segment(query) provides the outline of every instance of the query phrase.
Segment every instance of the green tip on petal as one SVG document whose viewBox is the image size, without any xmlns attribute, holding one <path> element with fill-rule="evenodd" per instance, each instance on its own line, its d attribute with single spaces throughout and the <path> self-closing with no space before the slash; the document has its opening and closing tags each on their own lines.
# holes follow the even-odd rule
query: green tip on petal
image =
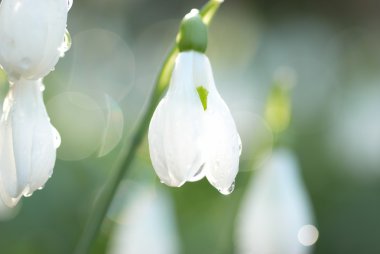
<svg viewBox="0 0 380 254">
<path fill-rule="evenodd" d="M 203 107 L 205 111 L 206 109 L 207 111 L 207 101 L 208 93 L 209 93 L 207 89 L 202 86 L 198 86 L 200 87 L 197 87 L 197 91 Z"/>
<path fill-rule="evenodd" d="M 208 33 L 206 24 L 203 22 L 198 10 L 194 9 L 185 16 L 181 23 L 179 31 L 177 38 L 177 45 L 180 52 L 188 51 L 193 50 L 204 54 L 207 48 L 208 38 Z"/>
</svg>

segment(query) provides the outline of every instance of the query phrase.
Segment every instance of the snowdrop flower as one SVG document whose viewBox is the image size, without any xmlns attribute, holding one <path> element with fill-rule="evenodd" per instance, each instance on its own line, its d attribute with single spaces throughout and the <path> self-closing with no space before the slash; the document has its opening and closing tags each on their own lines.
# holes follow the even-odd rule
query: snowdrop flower
<svg viewBox="0 0 380 254">
<path fill-rule="evenodd" d="M 241 141 L 229 109 L 221 97 L 216 88 L 210 63 L 204 52 L 207 44 L 207 30 L 197 11 L 193 11 L 182 21 L 178 44 L 180 52 L 176 60 L 167 95 L 162 99 L 153 115 L 149 128 L 149 146 L 152 163 L 155 170 L 162 182 L 170 186 L 179 187 L 187 181 L 196 181 L 206 177 L 211 184 L 223 194 L 228 194 L 232 192 L 234 187 L 234 180 L 238 172 L 239 158 L 241 151 Z"/>
<path fill-rule="evenodd" d="M 66 30 L 67 13 L 72 1 L 62 0 L 2 0 L 0 7 L 0 66 L 6 71 L 11 87 L 4 101 L 2 115 L 0 121 L 0 197 L 7 206 L 14 207 L 22 196 L 30 196 L 35 190 L 43 188 L 44 184 L 52 174 L 56 156 L 56 150 L 60 142 L 59 134 L 51 124 L 44 105 L 42 93 L 44 89 L 41 79 L 52 70 L 59 59 L 69 47 L 69 40 Z"/>
<path fill-rule="evenodd" d="M 117 205 L 119 208 L 121 203 L 124 203 L 120 214 L 114 217 L 117 223 L 114 234 L 111 238 L 107 254 L 174 254 L 181 253 L 181 248 L 179 243 L 177 226 L 175 222 L 175 217 L 173 204 L 170 196 L 165 192 L 143 183 L 131 182 L 126 181 L 125 188 L 120 196 L 122 196 Z"/>
<path fill-rule="evenodd" d="M 36 80 L 45 76 L 52 70 L 67 47 L 64 40 L 66 28 L 67 15 L 70 5 L 67 0 L 2 0 L 0 7 L 0 64 L 7 73 L 10 80 L 13 81 L 23 78 Z"/>
<path fill-rule="evenodd" d="M 295 156 L 291 151 L 284 149 L 276 149 L 271 158 L 264 167 L 255 175 L 252 183 L 249 188 L 243 201 L 236 225 L 236 237 L 237 253 L 242 254 L 306 254 L 311 252 L 312 248 L 308 247 L 314 244 L 318 237 L 318 231 L 314 225 L 314 218 L 309 199 L 306 191 L 299 174 L 299 170 Z"/>
<path fill-rule="evenodd" d="M 21 80 L 12 86 L 4 102 L 3 109 L 3 113 L 0 122 L 0 194 L 2 199 L 7 205 L 12 206 L 17 203 L 22 195 L 26 196 L 30 195 L 37 189 L 41 188 L 52 174 L 54 164 L 56 156 L 56 148 L 60 145 L 59 136 L 55 128 L 51 125 L 43 102 L 42 93 L 43 86 L 41 81 Z"/>
</svg>

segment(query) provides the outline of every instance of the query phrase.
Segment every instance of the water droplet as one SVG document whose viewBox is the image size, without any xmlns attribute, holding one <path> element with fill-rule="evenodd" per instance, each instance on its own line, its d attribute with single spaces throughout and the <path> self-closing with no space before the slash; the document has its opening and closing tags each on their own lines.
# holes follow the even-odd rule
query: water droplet
<svg viewBox="0 0 380 254">
<path fill-rule="evenodd" d="M 39 88 L 42 93 L 45 89 L 45 86 L 42 84 L 41 83 Z"/>
<path fill-rule="evenodd" d="M 73 0 L 68 0 L 67 5 L 68 3 L 68 10 L 70 10 L 73 4 Z"/>
<path fill-rule="evenodd" d="M 233 182 L 229 188 L 225 189 L 218 189 L 220 193 L 224 195 L 228 195 L 232 193 L 234 190 L 235 186 L 235 182 Z"/>
<path fill-rule="evenodd" d="M 19 65 L 22 70 L 28 70 L 30 67 L 32 62 L 31 59 L 27 58 L 22 58 L 20 62 L 20 65 Z"/>
<path fill-rule="evenodd" d="M 42 186 L 38 188 L 38 190 L 42 190 L 45 186 L 46 185 L 42 185 Z"/>
<path fill-rule="evenodd" d="M 28 192 L 24 193 L 25 198 L 26 197 L 28 197 L 32 196 L 33 192 Z"/>
<path fill-rule="evenodd" d="M 60 57 L 64 57 L 65 53 L 70 49 L 72 44 L 72 40 L 70 34 L 67 29 L 66 29 L 63 42 L 62 43 L 58 50 L 59 50 L 60 54 Z"/>
<path fill-rule="evenodd" d="M 241 135 L 238 135 L 238 139 L 239 151 L 239 157 L 241 155 L 242 151 L 242 142 L 240 136 Z"/>
<path fill-rule="evenodd" d="M 53 136 L 54 140 L 53 141 L 54 146 L 56 149 L 60 146 L 61 142 L 61 138 L 59 133 L 52 125 L 53 132 Z"/>
</svg>

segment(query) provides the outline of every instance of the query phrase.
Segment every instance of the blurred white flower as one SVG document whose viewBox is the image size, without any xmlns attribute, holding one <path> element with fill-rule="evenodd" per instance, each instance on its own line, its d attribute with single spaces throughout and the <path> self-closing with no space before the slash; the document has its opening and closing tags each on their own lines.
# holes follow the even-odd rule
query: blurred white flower
<svg viewBox="0 0 380 254">
<path fill-rule="evenodd" d="M 274 150 L 272 157 L 260 172 L 255 175 L 252 183 L 248 189 L 238 216 L 236 227 L 236 239 L 237 253 L 242 254 L 305 254 L 311 252 L 311 248 L 306 246 L 314 245 L 318 237 L 318 231 L 314 225 L 314 218 L 308 196 L 299 174 L 299 170 L 295 156 L 290 150 Z"/>
<path fill-rule="evenodd" d="M 43 101 L 42 93 L 44 89 L 42 78 L 48 74 L 54 67 L 59 59 L 69 47 L 71 43 L 66 28 L 67 14 L 72 2 L 67 0 L 2 0 L 0 7 L 0 66 L 6 71 L 11 87 L 4 101 L 2 114 L 0 122 L 0 196 L 5 205 L 12 207 L 16 205 L 21 196 L 29 196 L 37 189 L 41 189 L 52 174 L 56 156 L 56 149 L 60 143 L 60 138 L 58 133 L 50 123 Z"/>
<path fill-rule="evenodd" d="M 0 122 L 0 195 L 5 204 L 9 206 L 14 206 L 18 201 L 22 195 L 26 196 L 30 196 L 35 190 L 43 187 L 45 183 L 52 174 L 56 156 L 56 149 L 60 143 L 60 138 L 58 133 L 51 124 L 44 105 L 42 96 L 43 86 L 41 80 L 34 81 L 25 80 L 21 80 L 12 85 L 3 105 L 3 113 Z"/>
<path fill-rule="evenodd" d="M 141 185 L 130 182 L 127 182 L 127 196 L 124 190 L 121 195 L 125 200 L 125 207 L 117 221 L 118 224 L 110 242 L 107 254 L 175 254 L 180 253 L 180 248 L 172 201 L 168 195 L 158 189 L 155 190 L 151 187 L 145 184 Z M 118 202 L 117 206 L 120 206 L 120 199 Z"/>
<path fill-rule="evenodd" d="M 66 49 L 65 33 L 66 29 L 67 14 L 70 6 L 68 0 L 2 0 L 0 7 L 0 64 L 7 73 L 10 80 L 15 81 L 21 78 L 34 80 L 45 77 L 55 66 L 59 58 Z"/>
<path fill-rule="evenodd" d="M 172 75 L 170 86 L 166 95 L 159 104 L 152 118 L 149 129 L 149 142 L 150 154 L 154 168 L 162 182 L 170 186 L 179 187 L 187 181 L 197 181 L 206 176 L 209 182 L 223 194 L 228 194 L 233 191 L 235 178 L 238 171 L 239 159 L 241 152 L 241 141 L 231 114 L 227 106 L 216 89 L 210 62 L 204 54 L 193 51 L 186 51 L 178 55 Z"/>
</svg>

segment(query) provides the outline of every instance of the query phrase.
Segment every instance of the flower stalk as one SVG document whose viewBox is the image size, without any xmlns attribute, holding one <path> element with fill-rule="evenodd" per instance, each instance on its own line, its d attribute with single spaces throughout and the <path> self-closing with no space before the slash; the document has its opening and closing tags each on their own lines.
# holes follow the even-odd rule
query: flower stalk
<svg viewBox="0 0 380 254">
<path fill-rule="evenodd" d="M 152 92 L 144 113 L 131 136 L 132 139 L 127 148 L 125 154 L 124 159 L 113 176 L 109 180 L 106 184 L 104 189 L 100 195 L 96 205 L 94 211 L 90 216 L 88 220 L 83 233 L 76 250 L 76 254 L 82 254 L 89 253 L 90 249 L 96 238 L 117 190 L 124 176 L 129 170 L 137 151 L 147 132 L 151 118 L 164 92 L 168 86 L 174 66 L 175 60 L 179 52 L 177 45 L 175 44 L 165 60 L 157 78 Z M 200 10 L 200 15 L 204 23 L 209 26 L 213 18 L 223 1 L 221 0 L 211 0 Z"/>
</svg>

